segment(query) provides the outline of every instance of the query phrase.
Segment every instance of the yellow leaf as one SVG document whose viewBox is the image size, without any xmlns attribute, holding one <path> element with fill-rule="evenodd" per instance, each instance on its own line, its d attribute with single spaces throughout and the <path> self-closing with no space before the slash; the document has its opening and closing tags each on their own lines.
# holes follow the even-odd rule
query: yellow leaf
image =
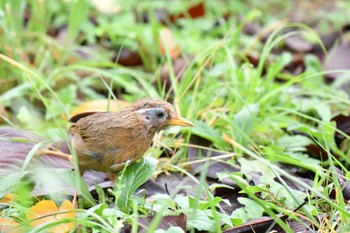
<svg viewBox="0 0 350 233">
<path fill-rule="evenodd" d="M 8 203 L 12 202 L 12 201 L 14 198 L 13 194 L 11 193 L 9 194 L 8 194 L 0 200 L 0 203 Z"/>
<path fill-rule="evenodd" d="M 85 102 L 81 104 L 75 109 L 71 112 L 71 116 L 73 116 L 84 112 L 97 111 L 97 112 L 102 111 L 106 111 L 108 110 L 108 106 L 109 104 L 109 111 L 113 111 L 112 112 L 120 110 L 120 107 L 123 108 L 129 105 L 130 104 L 125 101 L 121 100 L 118 100 L 118 104 L 113 100 L 104 99 L 102 100 L 96 100 Z"/>
<path fill-rule="evenodd" d="M 57 205 L 51 200 L 44 200 L 39 202 L 31 208 L 27 214 L 27 220 L 35 220 L 29 223 L 32 227 L 36 227 L 49 222 L 57 222 L 63 219 L 68 218 L 75 218 L 74 208 L 71 202 L 66 199 L 58 209 Z M 75 223 L 73 222 L 69 222 L 67 223 L 63 223 L 51 228 L 48 232 L 57 233 L 62 233 L 70 231 L 74 227 Z M 70 211 L 72 212 L 61 213 L 57 213 L 66 211 Z"/>
<path fill-rule="evenodd" d="M 27 218 L 28 220 L 32 220 L 36 219 L 36 220 L 30 223 L 32 227 L 36 227 L 46 223 L 46 222 L 53 221 L 55 220 L 55 216 L 50 214 L 58 212 L 58 208 L 55 203 L 51 200 L 43 200 L 33 205 L 35 206 L 32 206 L 27 214 Z M 51 215 L 43 218 L 39 218 L 45 216 L 47 215 Z"/>
<path fill-rule="evenodd" d="M 74 219 L 75 217 L 74 207 L 73 206 L 71 202 L 67 200 L 65 200 L 62 204 L 59 209 L 59 211 L 63 212 L 66 211 L 71 211 L 57 215 L 57 220 L 60 220 L 66 218 Z M 61 232 L 67 232 L 74 228 L 75 224 L 75 222 L 67 222 L 69 223 L 65 223 L 57 227 L 55 227 L 55 231 L 52 231 L 56 233 Z"/>
<path fill-rule="evenodd" d="M 0 218 L 0 232 L 13 233 L 23 233 L 24 231 L 24 229 L 23 228 L 19 228 L 13 229 L 15 227 L 20 225 L 20 224 L 10 219 L 6 218 Z"/>
</svg>

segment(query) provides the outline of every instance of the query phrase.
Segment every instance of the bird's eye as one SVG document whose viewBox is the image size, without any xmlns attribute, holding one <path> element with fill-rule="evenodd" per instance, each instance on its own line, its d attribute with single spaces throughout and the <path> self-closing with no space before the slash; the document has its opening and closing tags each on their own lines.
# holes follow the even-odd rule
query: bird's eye
<svg viewBox="0 0 350 233">
<path fill-rule="evenodd" d="M 164 112 L 162 111 L 158 111 L 157 110 L 156 115 L 158 118 L 162 118 L 164 116 Z"/>
<path fill-rule="evenodd" d="M 152 108 L 147 110 L 147 114 L 151 117 L 152 117 L 152 119 L 158 120 L 165 119 L 167 116 L 167 114 L 165 110 L 161 108 Z"/>
</svg>

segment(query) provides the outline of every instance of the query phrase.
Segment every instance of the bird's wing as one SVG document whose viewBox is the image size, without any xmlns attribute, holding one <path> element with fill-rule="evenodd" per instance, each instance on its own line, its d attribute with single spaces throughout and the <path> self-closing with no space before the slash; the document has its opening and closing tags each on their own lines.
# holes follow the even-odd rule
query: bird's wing
<svg viewBox="0 0 350 233">
<path fill-rule="evenodd" d="M 71 126 L 71 131 L 76 139 L 76 147 L 78 151 L 80 150 L 83 154 L 88 154 L 94 157 L 103 156 L 108 153 L 109 154 L 115 154 L 123 145 L 129 143 L 127 141 L 131 136 L 131 130 L 129 129 L 133 127 L 133 116 L 128 114 L 116 112 L 102 112 L 98 113 L 95 113 L 87 117 L 82 118 Z"/>
<path fill-rule="evenodd" d="M 80 119 L 85 117 L 88 116 L 93 115 L 91 114 L 100 113 L 97 111 L 87 111 L 89 112 L 85 112 L 79 113 L 70 117 L 69 122 L 75 123 L 80 120 Z"/>
</svg>

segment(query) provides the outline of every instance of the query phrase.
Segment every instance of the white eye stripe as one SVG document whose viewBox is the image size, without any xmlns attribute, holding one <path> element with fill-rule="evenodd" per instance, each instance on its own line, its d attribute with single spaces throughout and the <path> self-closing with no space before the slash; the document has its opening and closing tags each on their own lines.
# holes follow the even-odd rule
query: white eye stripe
<svg viewBox="0 0 350 233">
<path fill-rule="evenodd" d="M 162 108 L 150 108 L 146 109 L 141 109 L 134 112 L 142 113 L 146 113 L 152 110 L 155 111 L 165 112 L 166 111 Z"/>
</svg>

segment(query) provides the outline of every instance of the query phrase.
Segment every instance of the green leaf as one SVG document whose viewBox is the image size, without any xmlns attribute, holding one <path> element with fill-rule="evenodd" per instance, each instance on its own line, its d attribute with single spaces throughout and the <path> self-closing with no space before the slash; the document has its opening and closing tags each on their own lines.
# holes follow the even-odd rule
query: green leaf
<svg viewBox="0 0 350 233">
<path fill-rule="evenodd" d="M 215 146 L 221 149 L 225 148 L 226 144 L 224 140 L 222 140 L 222 137 L 219 131 L 217 130 L 205 123 L 204 122 L 196 121 L 194 124 L 194 128 L 192 129 L 192 133 L 208 140 L 214 143 Z"/>
<path fill-rule="evenodd" d="M 130 197 L 136 190 L 139 187 L 147 181 L 155 171 L 158 161 L 157 159 L 150 157 L 144 157 L 140 162 L 134 163 L 127 167 L 122 175 L 119 176 L 117 184 L 118 189 L 116 194 L 118 207 L 121 208 L 128 206 L 128 200 Z"/>
<path fill-rule="evenodd" d="M 313 143 L 311 139 L 305 136 L 300 135 L 296 135 L 290 136 L 286 135 L 277 140 L 276 144 L 281 147 L 284 148 L 289 151 L 303 151 L 305 150 L 305 146 L 309 145 Z"/>
<path fill-rule="evenodd" d="M 155 233 L 184 233 L 183 229 L 179 227 L 175 226 L 172 226 L 170 227 L 166 230 L 160 229 L 155 231 Z"/>
<path fill-rule="evenodd" d="M 248 198 L 245 198 L 241 197 L 237 199 L 239 203 L 243 204 L 245 206 L 244 208 L 246 212 L 251 218 L 252 219 L 256 219 L 262 217 L 263 211 L 263 209 L 259 204 L 252 200 Z"/>
<path fill-rule="evenodd" d="M 46 119 L 50 119 L 56 116 L 60 115 L 65 114 L 66 111 L 69 112 L 69 106 L 75 101 L 77 97 L 76 93 L 78 88 L 74 85 L 70 85 L 64 88 L 62 88 L 59 92 L 58 90 L 57 96 L 61 102 L 60 102 L 56 99 L 50 99 L 46 114 Z M 62 102 L 63 103 L 66 109 L 65 110 L 62 106 Z"/>
<path fill-rule="evenodd" d="M 316 112 L 319 117 L 325 122 L 329 122 L 331 119 L 332 118 L 331 109 L 330 105 L 318 98 L 300 98 L 302 99 L 297 99 L 293 100 L 294 103 L 297 108 L 304 112 Z"/>
<path fill-rule="evenodd" d="M 235 225 L 240 225 L 250 220 L 255 219 L 262 217 L 263 212 L 263 208 L 257 203 L 250 199 L 241 197 L 237 199 L 239 203 L 240 203 L 245 206 L 236 210 L 232 212 L 231 219 Z"/>
<path fill-rule="evenodd" d="M 222 200 L 223 199 L 219 197 L 215 197 L 214 199 L 207 201 L 200 201 L 198 207 L 199 209 L 204 210 L 205 210 L 211 207 L 214 207 L 219 204 Z M 195 208 L 197 200 L 193 197 L 189 196 L 189 203 L 191 208 Z"/>
<path fill-rule="evenodd" d="M 234 116 L 233 122 L 235 127 L 234 134 L 234 138 L 236 141 L 244 146 L 247 142 L 252 134 L 259 109 L 259 106 L 255 104 L 245 105 L 239 112 L 237 112 Z"/>
<path fill-rule="evenodd" d="M 176 203 L 181 209 L 185 209 L 189 208 L 189 196 L 180 195 L 176 195 L 174 199 L 174 200 Z"/>
<path fill-rule="evenodd" d="M 216 228 L 215 225 L 215 221 L 210 218 L 206 213 L 205 211 L 197 209 L 189 209 L 188 211 L 184 211 L 187 216 L 187 228 L 192 229 L 194 228 L 200 231 L 205 231 L 214 232 Z"/>
<path fill-rule="evenodd" d="M 67 104 L 71 104 L 76 100 L 77 96 L 77 86 L 75 85 L 68 85 L 68 86 L 59 90 L 57 94 L 58 98 L 60 99 L 62 103 Z"/>
</svg>

